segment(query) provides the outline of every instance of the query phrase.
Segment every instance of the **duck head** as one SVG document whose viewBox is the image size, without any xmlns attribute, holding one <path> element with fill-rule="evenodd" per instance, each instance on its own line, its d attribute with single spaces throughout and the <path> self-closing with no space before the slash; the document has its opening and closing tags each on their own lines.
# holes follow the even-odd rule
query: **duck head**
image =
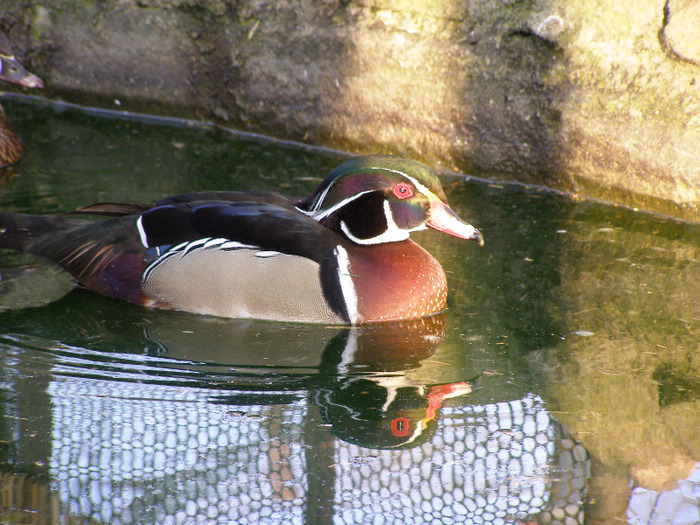
<svg viewBox="0 0 700 525">
<path fill-rule="evenodd" d="M 407 240 L 411 232 L 431 228 L 464 239 L 473 240 L 483 245 L 483 237 L 477 229 L 460 219 L 457 215 L 445 202 L 445 196 L 437 175 L 422 163 L 402 158 L 382 155 L 371 155 L 351 159 L 342 164 L 328 174 L 314 194 L 299 204 L 299 209 L 330 229 L 344 236 L 354 243 L 368 245 Z"/>
<path fill-rule="evenodd" d="M 12 83 L 31 88 L 43 88 L 45 83 L 37 76 L 27 71 L 18 61 L 15 56 L 8 38 L 3 32 L 0 32 L 0 79 Z"/>
</svg>

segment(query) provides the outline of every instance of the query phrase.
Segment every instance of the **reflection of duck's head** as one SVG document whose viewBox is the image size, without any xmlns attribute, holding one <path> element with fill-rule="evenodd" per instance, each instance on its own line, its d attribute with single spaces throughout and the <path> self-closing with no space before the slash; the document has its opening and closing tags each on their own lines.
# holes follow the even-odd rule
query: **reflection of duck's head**
<svg viewBox="0 0 700 525">
<path fill-rule="evenodd" d="M 44 88 L 44 83 L 40 78 L 33 74 L 25 70 L 15 57 L 8 38 L 5 34 L 0 31 L 0 80 L 20 85 L 20 86 L 34 88 Z M 14 163 L 23 155 L 23 149 L 19 140 L 15 134 L 6 115 L 0 105 L 0 167 Z"/>
<path fill-rule="evenodd" d="M 442 385 L 424 386 L 419 381 L 407 379 L 407 371 L 418 368 L 421 361 L 432 356 L 444 337 L 445 319 L 443 314 L 414 321 L 356 328 L 328 345 L 323 357 L 322 375 L 329 379 L 316 392 L 314 398 L 325 421 L 331 425 L 331 431 L 342 440 L 367 447 L 380 448 L 392 448 L 414 446 L 431 436 L 436 412 L 447 398 L 467 394 L 472 388 L 465 382 Z"/>
<path fill-rule="evenodd" d="M 347 378 L 339 387 L 332 390 L 318 392 L 315 400 L 325 421 L 331 425 L 331 431 L 342 440 L 365 447 L 384 449 L 413 447 L 427 440 L 434 433 L 436 411 L 442 407 L 444 400 L 471 392 L 471 385 L 465 382 L 428 386 L 407 386 L 399 375 L 372 378 Z"/>
</svg>

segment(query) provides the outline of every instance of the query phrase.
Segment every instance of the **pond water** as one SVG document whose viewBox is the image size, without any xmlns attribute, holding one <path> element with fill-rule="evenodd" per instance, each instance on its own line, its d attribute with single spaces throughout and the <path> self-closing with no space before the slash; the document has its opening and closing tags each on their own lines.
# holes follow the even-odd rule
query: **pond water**
<svg viewBox="0 0 700 525">
<path fill-rule="evenodd" d="M 700 509 L 700 226 L 534 188 L 490 183 L 462 176 L 445 175 L 443 181 L 450 205 L 485 234 L 485 247 L 429 231 L 413 236 L 437 258 L 449 274 L 449 310 L 418 322 L 347 328 L 223 319 L 135 307 L 74 289 L 69 278 L 49 265 L 14 252 L 0 251 L 0 523 L 520 523 L 699 523 Z M 11 95 L 2 101 L 28 151 L 21 164 L 3 171 L 0 183 L 1 210 L 53 214 L 100 201 L 151 202 L 175 193 L 213 189 L 258 189 L 305 195 L 344 157 L 341 153 L 302 147 L 196 124 L 90 111 Z"/>
</svg>

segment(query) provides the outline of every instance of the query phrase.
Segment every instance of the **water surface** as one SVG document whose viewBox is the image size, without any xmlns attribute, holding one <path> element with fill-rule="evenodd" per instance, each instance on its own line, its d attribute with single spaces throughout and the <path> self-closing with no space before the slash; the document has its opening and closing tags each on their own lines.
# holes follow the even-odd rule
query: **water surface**
<svg viewBox="0 0 700 525">
<path fill-rule="evenodd" d="M 0 522 L 140 523 L 620 523 L 695 523 L 700 521 L 700 439 L 700 356 L 700 227 L 542 190 L 445 174 L 443 181 L 451 207 L 484 232 L 485 247 L 429 231 L 414 235 L 446 268 L 450 291 L 448 311 L 425 320 L 353 329 L 226 319 L 144 309 L 75 289 L 69 278 L 47 264 L 11 251 L 0 254 Z M 3 102 L 25 144 L 28 156 L 18 165 L 2 172 L 0 208 L 9 212 L 58 213 L 99 201 L 151 202 L 175 193 L 216 189 L 260 189 L 307 196 L 326 173 L 345 158 L 342 154 L 236 134 L 192 123 L 120 118 L 15 97 Z"/>
</svg>

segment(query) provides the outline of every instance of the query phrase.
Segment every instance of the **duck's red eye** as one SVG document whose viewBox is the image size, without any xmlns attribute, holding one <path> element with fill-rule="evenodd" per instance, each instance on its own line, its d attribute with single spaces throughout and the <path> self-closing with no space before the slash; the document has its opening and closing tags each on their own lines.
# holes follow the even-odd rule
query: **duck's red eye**
<svg viewBox="0 0 700 525">
<path fill-rule="evenodd" d="M 396 197 L 400 199 L 405 199 L 413 196 L 413 190 L 410 185 L 404 183 L 400 183 L 393 187 L 393 191 Z"/>
<path fill-rule="evenodd" d="M 410 428 L 410 419 L 403 417 L 398 417 L 390 421 L 392 422 L 390 424 L 392 434 L 396 437 L 403 437 L 407 436 Z"/>
</svg>

